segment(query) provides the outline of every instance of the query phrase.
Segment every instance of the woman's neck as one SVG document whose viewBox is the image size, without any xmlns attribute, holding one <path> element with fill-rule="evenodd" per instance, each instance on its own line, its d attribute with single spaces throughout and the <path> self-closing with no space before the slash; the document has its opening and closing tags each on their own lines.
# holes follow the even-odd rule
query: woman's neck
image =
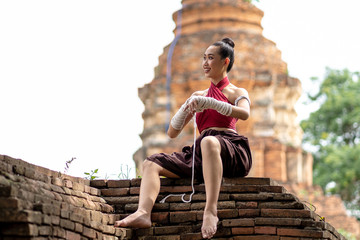
<svg viewBox="0 0 360 240">
<path fill-rule="evenodd" d="M 211 78 L 211 82 L 215 85 L 216 85 L 222 80 L 226 77 L 227 77 L 227 74 L 226 73 L 224 74 L 220 77 L 215 78 Z"/>
</svg>

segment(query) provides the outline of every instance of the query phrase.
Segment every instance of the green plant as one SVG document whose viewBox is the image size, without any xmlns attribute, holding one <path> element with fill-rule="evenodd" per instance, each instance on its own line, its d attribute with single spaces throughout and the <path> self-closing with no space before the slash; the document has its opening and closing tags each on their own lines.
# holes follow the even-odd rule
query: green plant
<svg viewBox="0 0 360 240">
<path fill-rule="evenodd" d="M 89 172 L 84 172 L 85 176 L 86 174 L 85 178 L 91 180 L 93 180 L 99 177 L 99 176 L 94 175 L 98 173 L 98 169 L 94 169 L 96 170 L 91 170 L 89 174 Z"/>
<path fill-rule="evenodd" d="M 120 167 L 120 173 L 118 175 L 118 179 L 129 179 L 129 177 L 131 169 L 128 165 L 125 165 L 121 164 Z M 127 169 L 123 169 L 124 165 L 126 168 Z"/>
</svg>

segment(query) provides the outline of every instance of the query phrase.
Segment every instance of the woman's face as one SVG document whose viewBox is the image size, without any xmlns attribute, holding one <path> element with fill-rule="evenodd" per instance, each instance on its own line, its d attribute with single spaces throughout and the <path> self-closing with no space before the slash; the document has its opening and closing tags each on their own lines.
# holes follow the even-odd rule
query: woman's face
<svg viewBox="0 0 360 240">
<path fill-rule="evenodd" d="M 224 77 L 224 73 L 226 73 L 226 69 L 228 64 L 226 64 L 227 60 L 225 59 L 221 59 L 221 57 L 218 52 L 218 46 L 211 46 L 209 47 L 208 47 L 204 54 L 202 64 L 205 76 L 214 79 L 221 79 Z"/>
</svg>

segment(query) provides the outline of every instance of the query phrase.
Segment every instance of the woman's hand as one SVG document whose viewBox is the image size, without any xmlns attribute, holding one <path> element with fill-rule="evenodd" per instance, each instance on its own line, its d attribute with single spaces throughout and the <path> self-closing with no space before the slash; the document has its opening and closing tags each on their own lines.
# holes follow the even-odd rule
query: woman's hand
<svg viewBox="0 0 360 240">
<path fill-rule="evenodd" d="M 230 116 L 232 112 L 232 105 L 228 103 L 221 101 L 215 99 L 211 97 L 195 96 L 193 96 L 187 105 L 187 109 L 192 113 L 197 112 L 201 112 L 206 109 L 213 109 L 226 116 Z"/>
</svg>

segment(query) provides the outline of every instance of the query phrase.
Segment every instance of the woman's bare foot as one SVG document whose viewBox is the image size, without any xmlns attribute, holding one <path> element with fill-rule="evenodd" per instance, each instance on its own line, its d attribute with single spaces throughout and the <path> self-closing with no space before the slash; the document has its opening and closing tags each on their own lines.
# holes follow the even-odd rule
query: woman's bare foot
<svg viewBox="0 0 360 240">
<path fill-rule="evenodd" d="M 217 215 L 210 212 L 206 212 L 205 210 L 203 217 L 203 222 L 201 230 L 202 234 L 202 236 L 204 239 L 208 239 L 212 238 L 215 234 L 217 230 L 217 227 L 218 219 Z"/>
<path fill-rule="evenodd" d="M 147 228 L 151 227 L 151 216 L 145 212 L 139 211 L 139 210 L 134 213 L 130 215 L 122 220 L 118 221 L 115 222 L 114 226 L 117 227 L 121 227 L 140 228 Z"/>
</svg>

